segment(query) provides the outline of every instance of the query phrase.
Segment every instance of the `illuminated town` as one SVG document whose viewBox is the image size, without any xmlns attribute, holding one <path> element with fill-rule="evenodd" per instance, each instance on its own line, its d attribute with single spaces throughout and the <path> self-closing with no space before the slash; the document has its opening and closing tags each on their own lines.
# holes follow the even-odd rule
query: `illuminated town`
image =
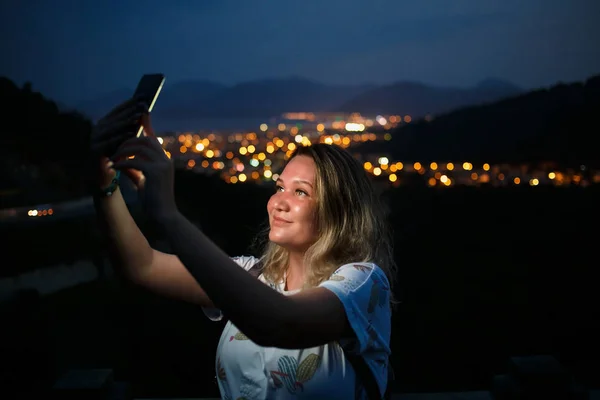
<svg viewBox="0 0 600 400">
<path fill-rule="evenodd" d="M 583 164 L 579 169 L 559 171 L 549 164 L 532 171 L 528 166 L 483 164 L 475 165 L 468 161 L 454 162 L 409 163 L 391 159 L 389 154 L 366 154 L 359 149 L 360 144 L 371 141 L 392 141 L 390 130 L 401 124 L 411 123 L 411 117 L 395 115 L 366 118 L 357 113 L 344 116 L 336 115 L 316 115 L 312 113 L 290 113 L 283 116 L 294 121 L 289 123 L 262 124 L 257 131 L 222 133 L 207 132 L 179 133 L 172 136 L 163 136 L 159 138 L 167 155 L 173 159 L 177 168 L 184 168 L 208 175 L 218 175 L 228 183 L 253 182 L 259 184 L 276 180 L 285 162 L 297 146 L 309 146 L 316 143 L 334 144 L 350 150 L 377 182 L 397 187 L 416 174 L 430 187 L 447 187 L 455 185 L 479 186 L 483 184 L 494 186 L 521 185 L 578 185 L 583 187 L 600 182 L 600 171 L 587 171 Z"/>
</svg>

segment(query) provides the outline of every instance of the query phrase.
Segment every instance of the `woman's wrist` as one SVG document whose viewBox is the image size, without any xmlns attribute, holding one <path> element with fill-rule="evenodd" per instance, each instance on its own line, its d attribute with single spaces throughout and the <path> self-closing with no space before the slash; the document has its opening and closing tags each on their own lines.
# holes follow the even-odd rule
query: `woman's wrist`
<svg viewBox="0 0 600 400">
<path fill-rule="evenodd" d="M 109 197 L 113 195 L 118 189 L 119 187 L 120 171 L 118 170 L 117 169 L 116 174 L 109 184 L 110 185 L 108 185 L 104 187 L 100 187 L 98 191 L 97 190 L 97 195 L 100 197 Z"/>
</svg>

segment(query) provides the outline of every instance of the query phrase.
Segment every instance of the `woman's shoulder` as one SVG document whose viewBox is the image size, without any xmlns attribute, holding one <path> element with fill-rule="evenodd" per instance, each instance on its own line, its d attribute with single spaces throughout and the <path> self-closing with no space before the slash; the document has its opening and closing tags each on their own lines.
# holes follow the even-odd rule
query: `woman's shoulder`
<svg viewBox="0 0 600 400">
<path fill-rule="evenodd" d="M 369 262 L 350 262 L 342 265 L 335 270 L 331 276 L 342 275 L 350 274 L 354 276 L 364 276 L 365 279 L 384 279 L 387 281 L 386 275 L 382 268 L 375 263 Z"/>
<path fill-rule="evenodd" d="M 355 291 L 360 289 L 367 285 L 375 284 L 385 290 L 390 288 L 389 281 L 384 271 L 377 264 L 369 262 L 350 262 L 342 265 L 335 270 L 328 279 L 323 282 L 320 286 L 338 285 L 349 291 Z"/>
</svg>

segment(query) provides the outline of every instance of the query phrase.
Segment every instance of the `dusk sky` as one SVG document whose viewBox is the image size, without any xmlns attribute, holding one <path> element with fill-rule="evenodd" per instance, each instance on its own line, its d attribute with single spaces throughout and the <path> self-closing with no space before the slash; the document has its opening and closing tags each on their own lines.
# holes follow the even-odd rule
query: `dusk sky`
<svg viewBox="0 0 600 400">
<path fill-rule="evenodd" d="M 184 80 L 209 80 L 230 84 L 257 79 L 300 76 L 326 83 L 388 83 L 405 80 L 448 86 L 470 86 L 487 77 L 506 79 L 526 89 L 585 79 L 600 72 L 600 0 L 434 0 L 414 1 L 392 0 L 174 0 L 104 0 L 31 0 L 26 1 L 2 1 L 0 7 L 0 76 L 7 76 L 20 85 L 27 81 L 48 97 L 70 104 L 121 88 L 134 88 L 141 74 L 147 72 L 164 72 L 167 76 L 167 84 Z"/>
</svg>

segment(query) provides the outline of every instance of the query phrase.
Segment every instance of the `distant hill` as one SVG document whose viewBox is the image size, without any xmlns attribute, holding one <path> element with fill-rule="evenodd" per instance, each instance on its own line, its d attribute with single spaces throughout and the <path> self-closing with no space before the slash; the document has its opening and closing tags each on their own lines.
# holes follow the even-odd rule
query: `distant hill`
<svg viewBox="0 0 600 400">
<path fill-rule="evenodd" d="M 157 117 L 163 119 L 182 119 L 204 117 L 234 118 L 239 117 L 274 117 L 292 111 L 331 112 L 391 113 L 410 114 L 418 117 L 427 114 L 436 114 L 468 105 L 497 100 L 522 91 L 510 83 L 489 79 L 470 89 L 433 87 L 416 83 L 404 82 L 381 86 L 371 85 L 329 85 L 298 77 L 252 81 L 229 86 L 207 81 L 169 82 L 168 77 L 154 112 Z M 117 104 L 130 96 L 134 89 L 115 90 L 99 98 L 79 104 L 75 108 L 94 119 L 98 118 Z"/>
<path fill-rule="evenodd" d="M 476 105 L 494 101 L 513 96 L 523 92 L 523 90 L 507 82 L 494 79 L 488 79 L 471 88 L 435 87 L 413 82 L 399 82 L 370 90 L 345 103 L 341 106 L 342 110 L 351 112 L 355 110 L 368 114 L 380 113 L 387 114 L 394 114 L 398 113 L 411 115 L 412 118 L 418 118 L 430 114 L 436 114 L 448 112 L 465 106 Z"/>
<path fill-rule="evenodd" d="M 198 106 L 207 104 L 212 99 L 228 87 L 219 83 L 207 81 L 184 81 L 171 84 L 167 80 L 159 99 L 155 106 L 157 113 L 172 117 L 186 117 L 198 111 Z"/>
<path fill-rule="evenodd" d="M 338 85 L 327 85 L 301 78 L 291 78 L 287 79 L 274 79 L 242 83 L 231 87 L 217 94 L 207 102 L 202 109 L 198 110 L 201 116 L 235 117 L 276 116 L 289 111 L 309 111 L 314 112 L 339 111 L 339 105 L 347 99 L 355 96 L 374 87 L 369 85 L 346 86 Z"/>
<path fill-rule="evenodd" d="M 431 120 L 422 119 L 400 127 L 392 132 L 392 141 L 383 146 L 376 143 L 366 145 L 365 151 L 384 151 L 396 159 L 421 162 L 438 161 L 451 161 L 529 163 L 549 161 L 576 167 L 580 164 L 599 165 L 598 149 L 600 145 L 600 126 L 597 116 L 600 109 L 600 74 L 583 82 L 563 83 L 547 88 L 536 90 L 486 105 L 468 107 L 436 117 Z"/>
</svg>

